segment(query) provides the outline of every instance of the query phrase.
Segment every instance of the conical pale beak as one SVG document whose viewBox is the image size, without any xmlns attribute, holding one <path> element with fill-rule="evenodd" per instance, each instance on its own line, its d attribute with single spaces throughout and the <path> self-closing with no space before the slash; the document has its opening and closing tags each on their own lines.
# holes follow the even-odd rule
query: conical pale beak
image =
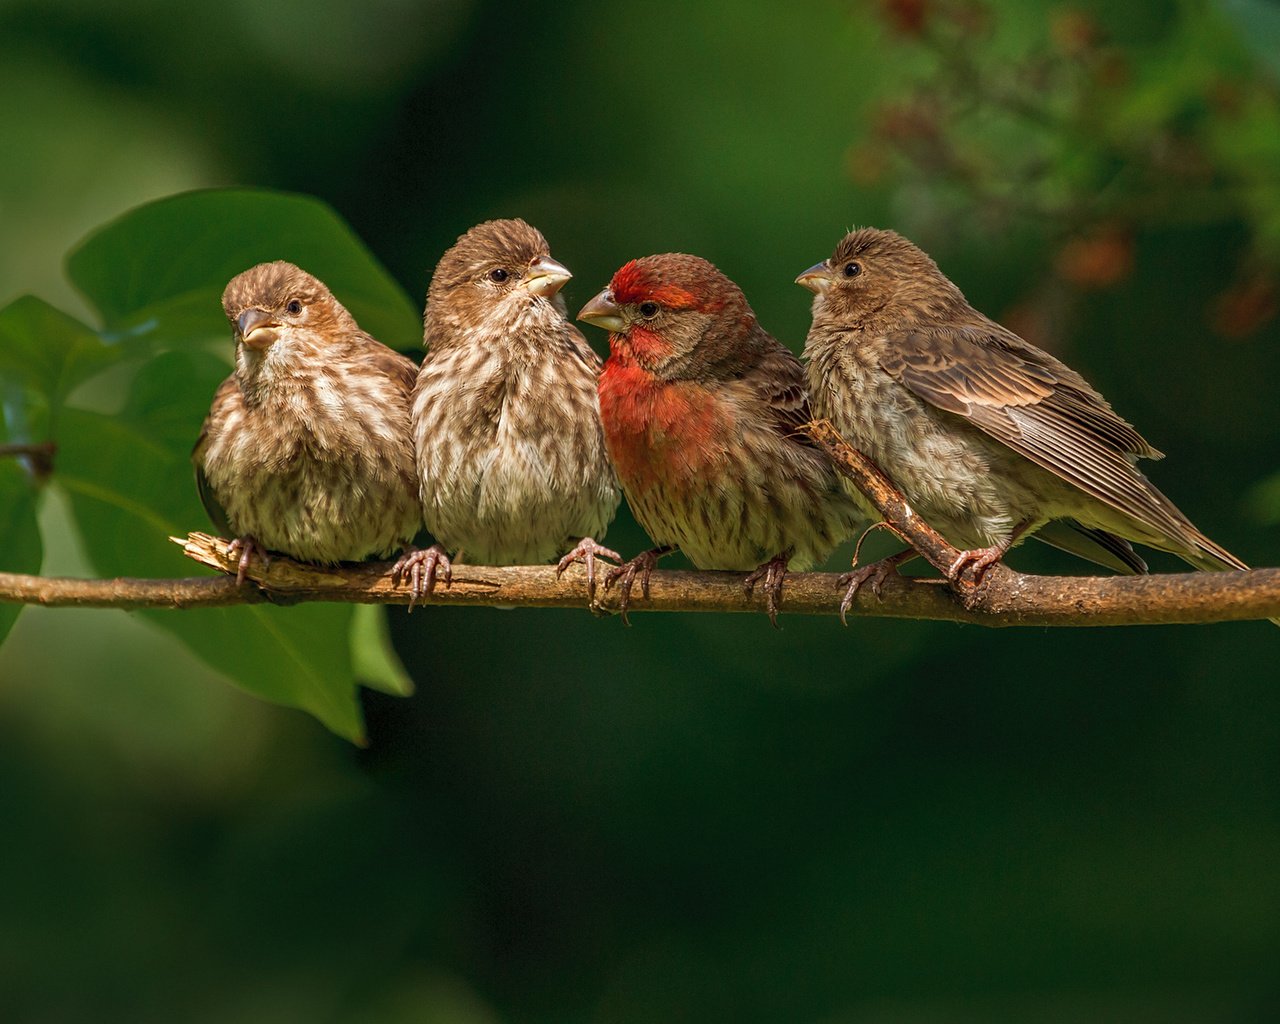
<svg viewBox="0 0 1280 1024">
<path fill-rule="evenodd" d="M 818 295 L 825 294 L 831 285 L 833 280 L 831 270 L 825 261 L 809 268 L 796 278 L 796 283 Z"/>
<path fill-rule="evenodd" d="M 578 313 L 577 319 L 590 323 L 612 333 L 618 333 L 624 330 L 625 323 L 621 315 L 621 310 L 614 300 L 610 289 L 606 288 L 590 300 Z"/>
<path fill-rule="evenodd" d="M 252 308 L 241 313 L 237 320 L 238 332 L 243 343 L 253 349 L 264 349 L 276 340 L 279 325 L 263 310 Z"/>
<path fill-rule="evenodd" d="M 532 294 L 548 298 L 555 295 L 572 276 L 569 270 L 551 257 L 542 257 L 530 265 L 523 281 L 524 287 Z"/>
</svg>

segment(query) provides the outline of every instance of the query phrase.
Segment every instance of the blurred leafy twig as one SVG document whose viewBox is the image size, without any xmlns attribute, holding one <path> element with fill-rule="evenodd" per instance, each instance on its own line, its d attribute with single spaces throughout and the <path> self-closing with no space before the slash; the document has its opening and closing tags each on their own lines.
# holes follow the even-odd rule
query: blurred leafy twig
<svg viewBox="0 0 1280 1024">
<path fill-rule="evenodd" d="M 0 458 L 21 458 L 29 460 L 32 471 L 36 476 L 42 478 L 52 472 L 53 460 L 57 446 L 53 442 L 0 444 Z"/>
<path fill-rule="evenodd" d="M 1236 223 L 1246 227 L 1249 240 L 1237 259 L 1236 279 L 1208 309 L 1209 324 L 1223 337 L 1248 336 L 1277 315 L 1280 267 L 1280 88 L 1261 47 L 1250 48 L 1253 7 L 1237 3 L 1230 12 L 1200 3 L 1182 3 L 1156 38 L 1119 43 L 1098 15 L 1070 5 L 1051 10 L 1033 32 L 1019 36 L 999 19 L 1009 12 L 975 0 L 875 0 L 874 9 L 891 45 L 904 49 L 904 76 L 872 107 L 870 132 L 848 152 L 848 173 L 860 185 L 888 187 L 926 230 L 957 222 L 973 224 L 982 234 L 1034 231 L 1056 252 L 1052 270 L 1061 284 L 1076 291 L 1110 287 L 1128 278 L 1133 268 L 1135 236 L 1146 228 L 1181 224 Z"/>
</svg>

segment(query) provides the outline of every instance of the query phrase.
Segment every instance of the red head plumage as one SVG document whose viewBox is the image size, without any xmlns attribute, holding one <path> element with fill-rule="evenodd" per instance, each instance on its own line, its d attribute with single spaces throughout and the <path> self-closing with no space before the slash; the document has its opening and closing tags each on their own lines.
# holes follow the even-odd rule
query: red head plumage
<svg viewBox="0 0 1280 1024">
<path fill-rule="evenodd" d="M 614 274 L 610 286 L 614 301 L 623 306 L 652 300 L 671 312 L 693 308 L 703 312 L 718 312 L 736 295 L 740 298 L 741 293 L 715 266 L 702 258 L 679 253 L 648 256 L 628 262 Z"/>
</svg>

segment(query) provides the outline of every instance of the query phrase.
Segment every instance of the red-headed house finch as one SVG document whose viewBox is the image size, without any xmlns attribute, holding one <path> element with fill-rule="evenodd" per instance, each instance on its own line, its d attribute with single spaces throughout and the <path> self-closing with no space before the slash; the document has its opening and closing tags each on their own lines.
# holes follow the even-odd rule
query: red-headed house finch
<svg viewBox="0 0 1280 1024">
<path fill-rule="evenodd" d="M 658 546 L 609 575 L 622 580 L 624 613 L 636 572 L 643 572 L 642 588 L 657 558 L 677 547 L 700 569 L 756 570 L 747 580 L 747 590 L 763 578 L 767 585 L 769 614 L 775 625 L 782 580 L 788 567 L 804 568 L 820 561 L 870 517 L 862 503 L 845 489 L 831 461 L 798 430 L 810 419 L 803 368 L 795 356 L 759 325 L 741 290 L 707 260 L 685 254 L 663 254 L 628 262 L 578 316 L 609 331 L 611 353 L 599 378 L 600 410 L 610 453 L 634 515 Z"/>
<path fill-rule="evenodd" d="M 887 472 L 916 511 L 963 551 L 947 574 L 954 580 L 971 567 L 975 581 L 1017 541 L 1031 535 L 1120 571 L 1146 572 L 1128 540 L 1174 553 L 1201 570 L 1244 569 L 1245 564 L 1205 536 L 1134 466 L 1139 458 L 1162 458 L 1078 373 L 975 310 L 926 253 L 894 232 L 867 228 L 848 233 L 830 258 L 802 273 L 796 281 L 815 293 L 812 324 L 805 351 L 814 411 Z"/>
<path fill-rule="evenodd" d="M 234 278 L 224 290 L 223 306 L 235 336 L 235 370 L 218 389 L 192 455 L 201 499 L 217 529 L 234 538 L 241 583 L 253 555 L 276 551 L 304 561 L 328 564 L 386 555 L 410 543 L 421 524 L 408 415 L 415 364 L 368 336 L 322 282 L 288 262 L 259 264 Z"/>
<path fill-rule="evenodd" d="M 589 599 L 595 596 L 595 556 L 621 557 L 593 540 L 602 537 L 621 499 L 605 448 L 595 389 L 600 360 L 567 317 L 560 290 L 571 274 L 551 257 L 544 235 L 520 219 L 487 221 L 468 230 L 441 258 L 432 277 L 424 319 L 425 356 L 413 391 L 412 422 L 424 520 L 439 543 L 415 556 L 426 581 L 416 596 L 429 596 L 438 570 L 447 583 L 450 577 L 449 552 L 479 564 L 534 564 L 561 556 L 559 571 L 578 559 L 587 563 Z"/>
</svg>

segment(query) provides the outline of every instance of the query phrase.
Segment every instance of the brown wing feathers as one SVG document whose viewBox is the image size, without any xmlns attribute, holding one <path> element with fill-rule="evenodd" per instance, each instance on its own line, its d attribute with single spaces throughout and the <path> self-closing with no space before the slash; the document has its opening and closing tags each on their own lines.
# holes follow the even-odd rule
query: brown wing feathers
<svg viewBox="0 0 1280 1024">
<path fill-rule="evenodd" d="M 1162 456 L 1072 370 L 1039 351 L 1035 360 L 1011 348 L 1006 339 L 948 330 L 927 333 L 915 331 L 893 338 L 882 367 L 920 397 L 940 409 L 962 417 L 1027 458 L 1103 502 L 1194 549 L 1198 547 L 1231 564 L 1239 562 L 1199 532 L 1174 505 L 1132 465 L 1136 458 L 1158 458 Z"/>
</svg>

